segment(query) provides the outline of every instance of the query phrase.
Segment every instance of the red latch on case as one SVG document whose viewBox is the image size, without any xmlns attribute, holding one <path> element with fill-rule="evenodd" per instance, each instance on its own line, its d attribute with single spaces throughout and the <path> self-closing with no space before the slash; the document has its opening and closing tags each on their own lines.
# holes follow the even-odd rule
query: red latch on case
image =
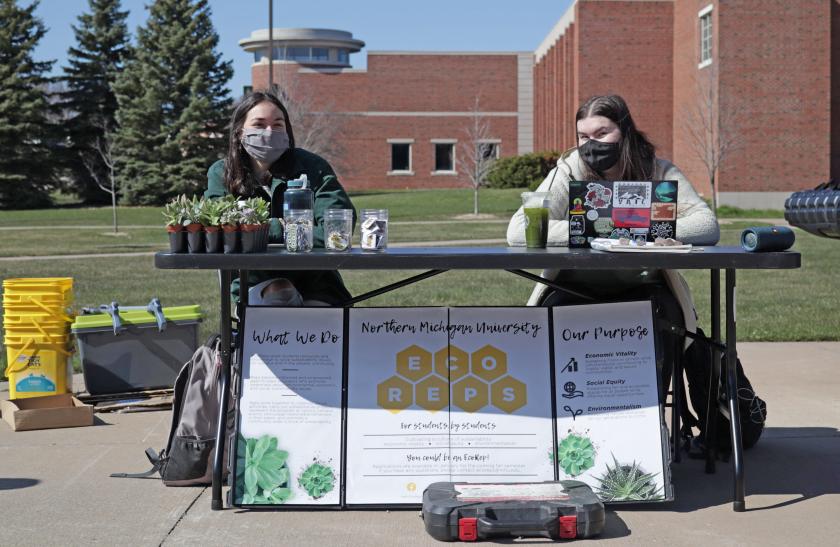
<svg viewBox="0 0 840 547">
<path fill-rule="evenodd" d="M 458 523 L 459 525 L 459 541 L 475 541 L 478 539 L 477 530 L 477 518 L 460 518 Z"/>
<path fill-rule="evenodd" d="M 576 538 L 577 532 L 577 519 L 576 515 L 571 515 L 567 516 L 561 516 L 559 519 L 559 537 L 562 539 L 572 539 Z"/>
</svg>

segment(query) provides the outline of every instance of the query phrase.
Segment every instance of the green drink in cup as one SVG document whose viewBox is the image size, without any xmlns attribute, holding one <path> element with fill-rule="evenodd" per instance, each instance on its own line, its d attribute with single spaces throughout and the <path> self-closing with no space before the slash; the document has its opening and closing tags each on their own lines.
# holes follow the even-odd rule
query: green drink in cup
<svg viewBox="0 0 840 547">
<path fill-rule="evenodd" d="M 544 192 L 524 192 L 521 194 L 525 219 L 525 239 L 527 248 L 545 248 L 547 243 L 549 211 L 548 207 L 551 197 L 550 193 Z"/>
</svg>

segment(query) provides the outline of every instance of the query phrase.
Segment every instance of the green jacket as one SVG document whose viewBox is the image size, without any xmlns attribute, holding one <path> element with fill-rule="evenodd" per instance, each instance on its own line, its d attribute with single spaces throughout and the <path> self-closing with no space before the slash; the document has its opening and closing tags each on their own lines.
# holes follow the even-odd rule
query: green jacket
<svg viewBox="0 0 840 547">
<path fill-rule="evenodd" d="M 356 220 L 356 211 L 349 197 L 339 182 L 332 168 L 326 160 L 317 155 L 302 149 L 295 148 L 291 162 L 284 162 L 287 166 L 281 171 L 276 168 L 278 161 L 271 168 L 272 178 L 269 195 L 265 195 L 264 189 L 259 189 L 256 195 L 270 199 L 273 218 L 282 216 L 282 201 L 288 180 L 298 179 L 302 174 L 306 174 L 314 194 L 314 247 L 324 248 L 324 231 L 323 220 L 325 209 L 353 209 L 354 227 Z M 314 299 L 326 302 L 332 305 L 339 305 L 351 297 L 338 271 L 249 271 L 249 286 L 271 278 L 285 278 L 292 282 L 301 294 L 304 300 Z M 219 160 L 208 169 L 208 187 L 204 194 L 204 198 L 219 198 L 229 194 L 224 183 L 224 160 Z M 270 242 L 277 243 L 282 242 L 282 227 L 273 219 L 270 231 Z M 235 279 L 230 289 L 235 301 L 239 298 L 239 280 Z M 237 196 L 244 198 L 253 196 Z"/>
</svg>

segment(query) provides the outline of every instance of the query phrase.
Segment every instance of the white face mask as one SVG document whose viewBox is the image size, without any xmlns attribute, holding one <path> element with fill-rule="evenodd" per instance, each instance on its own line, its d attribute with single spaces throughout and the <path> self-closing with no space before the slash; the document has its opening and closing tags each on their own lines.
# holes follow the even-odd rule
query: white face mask
<svg viewBox="0 0 840 547">
<path fill-rule="evenodd" d="M 241 142 L 247 153 L 253 158 L 268 164 L 272 164 L 284 154 L 289 148 L 289 137 L 285 130 L 272 131 L 271 129 L 247 128 L 243 130 Z"/>
</svg>

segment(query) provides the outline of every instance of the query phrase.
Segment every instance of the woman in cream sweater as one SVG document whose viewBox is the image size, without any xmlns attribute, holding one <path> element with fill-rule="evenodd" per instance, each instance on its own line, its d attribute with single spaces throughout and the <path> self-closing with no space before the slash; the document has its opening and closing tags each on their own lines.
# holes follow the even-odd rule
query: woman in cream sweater
<svg viewBox="0 0 840 547">
<path fill-rule="evenodd" d="M 567 246 L 569 238 L 568 213 L 569 180 L 678 180 L 676 240 L 696 245 L 715 245 L 719 239 L 719 228 L 714 213 L 700 197 L 681 171 L 669 161 L 656 157 L 655 148 L 636 127 L 625 101 L 619 95 L 592 97 L 581 106 L 576 115 L 577 147 L 565 153 L 538 188 L 537 192 L 552 192 L 553 198 L 549 212 L 548 246 Z M 587 294 L 601 301 L 652 297 L 659 316 L 682 325 L 692 332 L 696 329 L 696 316 L 688 287 L 678 272 L 671 270 L 611 271 L 545 270 L 542 276 L 579 293 Z M 528 305 L 567 305 L 587 302 L 567 293 L 552 290 L 538 283 L 529 300 Z M 510 246 L 525 246 L 525 215 L 521 207 L 513 216 L 507 229 L 507 241 Z M 669 369 L 673 350 L 665 345 L 665 363 Z"/>
</svg>

